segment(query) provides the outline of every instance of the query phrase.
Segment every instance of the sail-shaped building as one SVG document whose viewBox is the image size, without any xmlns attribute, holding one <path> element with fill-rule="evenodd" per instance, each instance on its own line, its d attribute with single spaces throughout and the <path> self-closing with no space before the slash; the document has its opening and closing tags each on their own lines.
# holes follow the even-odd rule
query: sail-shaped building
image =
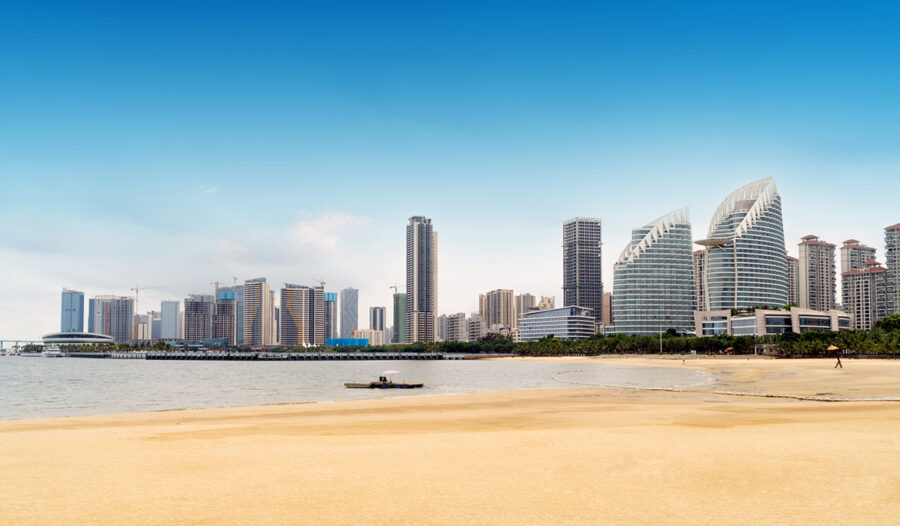
<svg viewBox="0 0 900 526">
<path fill-rule="evenodd" d="M 673 329 L 679 333 L 692 332 L 694 325 L 693 312 L 694 306 L 692 237 L 687 208 L 665 215 L 642 227 L 633 229 L 632 240 L 628 243 L 615 264 L 612 302 L 614 315 L 614 325 L 606 331 L 615 334 L 652 334 Z"/>
<path fill-rule="evenodd" d="M 782 307 L 787 304 L 789 291 L 787 260 L 784 237 L 781 200 L 773 178 L 764 178 L 746 185 L 734 191 L 720 204 L 710 222 L 707 239 L 697 242 L 707 249 L 703 296 L 705 303 L 704 310 L 720 310 L 761 306 Z"/>
</svg>

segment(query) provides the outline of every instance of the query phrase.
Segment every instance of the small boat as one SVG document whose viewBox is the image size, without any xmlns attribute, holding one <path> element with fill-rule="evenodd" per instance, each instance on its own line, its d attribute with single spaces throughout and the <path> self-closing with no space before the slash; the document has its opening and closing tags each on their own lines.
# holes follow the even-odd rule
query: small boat
<svg viewBox="0 0 900 526">
<path fill-rule="evenodd" d="M 57 346 L 49 346 L 42 351 L 41 355 L 44 357 L 63 357 L 64 355 Z"/>
<path fill-rule="evenodd" d="M 399 374 L 399 371 L 389 370 L 382 373 L 382 374 L 377 381 L 366 383 L 345 383 L 345 387 L 350 388 L 386 389 L 405 389 L 422 388 L 424 384 L 420 383 L 396 383 L 391 380 L 390 375 L 395 374 Z"/>
<path fill-rule="evenodd" d="M 367 383 L 344 383 L 345 387 L 350 388 L 386 389 L 405 389 L 422 388 L 424 384 L 422 383 L 397 383 L 390 381 L 385 382 L 381 381 L 374 381 Z"/>
</svg>

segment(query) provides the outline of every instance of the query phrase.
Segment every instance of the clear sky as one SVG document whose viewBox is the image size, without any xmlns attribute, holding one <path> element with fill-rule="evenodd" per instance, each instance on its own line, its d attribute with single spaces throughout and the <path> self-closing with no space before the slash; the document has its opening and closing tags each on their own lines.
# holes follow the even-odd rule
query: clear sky
<svg viewBox="0 0 900 526">
<path fill-rule="evenodd" d="M 166 287 L 141 294 L 141 311 L 158 307 L 158 301 L 213 289 L 210 282 L 266 276 L 275 285 L 325 278 L 327 290 L 360 287 L 360 321 L 365 326 L 370 305 L 390 305 L 390 285 L 405 280 L 405 225 L 412 214 L 432 217 L 439 236 L 439 308 L 442 313 L 477 310 L 477 293 L 500 287 L 561 298 L 561 223 L 571 216 L 595 216 L 604 220 L 604 282 L 611 291 L 612 265 L 634 228 L 679 207 L 690 206 L 695 239 L 704 238 L 713 209 L 734 188 L 761 177 L 774 176 L 783 196 L 788 252 L 795 255 L 800 236 L 813 233 L 835 244 L 852 237 L 876 247 L 883 261 L 883 227 L 900 221 L 900 8 L 896 2 L 623 2 L 619 5 L 553 2 L 394 3 L 384 2 L 216 2 L 6 3 L 0 10 L 0 338 L 32 338 L 59 329 L 60 288 L 80 288 L 88 295 L 127 294 L 134 285 Z"/>
</svg>

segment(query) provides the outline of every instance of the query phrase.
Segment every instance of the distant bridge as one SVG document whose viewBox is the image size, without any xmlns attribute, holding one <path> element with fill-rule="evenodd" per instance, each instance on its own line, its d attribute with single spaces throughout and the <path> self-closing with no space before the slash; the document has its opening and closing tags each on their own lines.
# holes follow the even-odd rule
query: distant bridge
<svg viewBox="0 0 900 526">
<path fill-rule="evenodd" d="M 4 340 L 0 340 L 0 351 L 2 351 L 7 343 L 13 344 L 14 347 L 20 347 L 24 345 L 30 344 L 43 345 L 43 340 L 18 339 L 6 339 Z"/>
</svg>

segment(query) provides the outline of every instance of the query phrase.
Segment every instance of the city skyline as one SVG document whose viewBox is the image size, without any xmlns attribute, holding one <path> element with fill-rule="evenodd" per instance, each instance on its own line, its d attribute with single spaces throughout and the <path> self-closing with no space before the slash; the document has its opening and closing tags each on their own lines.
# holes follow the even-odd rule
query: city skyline
<svg viewBox="0 0 900 526">
<path fill-rule="evenodd" d="M 814 15 L 756 5 L 723 11 L 687 3 L 643 9 L 629 6 L 502 10 L 481 6 L 476 17 L 464 10 L 412 7 L 398 12 L 362 6 L 357 18 L 336 7 L 209 11 L 180 7 L 175 18 L 158 6 L 13 6 L 0 32 L 3 47 L 19 51 L 6 62 L 4 73 L 18 81 L 0 84 L 6 126 L 0 131 L 0 174 L 7 199 L 0 229 L 0 335 L 33 339 L 57 327 L 59 290 L 65 286 L 93 295 L 129 295 L 135 285 L 166 286 L 141 293 L 137 311 L 144 313 L 165 300 L 213 290 L 208 282 L 267 276 L 273 284 L 306 283 L 323 276 L 333 292 L 351 285 L 360 289 L 359 307 L 389 304 L 389 286 L 404 280 L 402 224 L 412 215 L 425 214 L 441 227 L 439 313 L 475 312 L 478 292 L 503 288 L 562 298 L 559 224 L 575 216 L 603 219 L 603 286 L 611 291 L 615 253 L 630 240 L 630 228 L 677 206 L 690 206 L 695 238 L 723 195 L 749 181 L 774 176 L 784 203 L 785 238 L 790 256 L 803 235 L 814 234 L 833 242 L 857 238 L 884 259 L 883 228 L 895 223 L 900 155 L 896 150 L 899 76 L 889 68 L 899 48 L 892 24 L 898 5 L 851 11 L 818 4 Z M 272 206 L 285 193 L 305 196 L 301 204 Z M 534 32 L 548 24 L 566 30 L 535 40 Z M 846 200 L 850 190 L 866 200 Z"/>
</svg>

